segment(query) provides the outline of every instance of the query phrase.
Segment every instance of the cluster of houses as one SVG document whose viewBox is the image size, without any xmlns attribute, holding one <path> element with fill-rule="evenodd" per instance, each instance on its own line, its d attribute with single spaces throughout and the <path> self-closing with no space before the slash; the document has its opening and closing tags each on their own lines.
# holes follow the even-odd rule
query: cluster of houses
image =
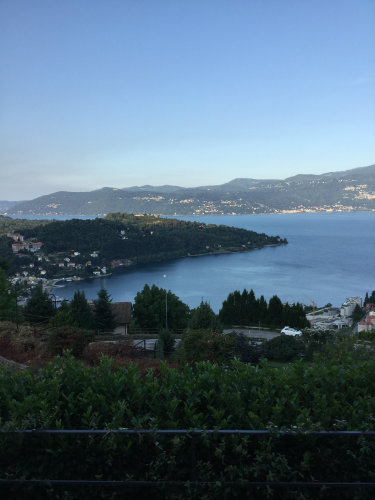
<svg viewBox="0 0 375 500">
<path fill-rule="evenodd" d="M 24 235 L 15 232 L 11 232 L 6 235 L 13 240 L 12 245 L 13 254 L 18 258 L 27 258 L 20 265 L 18 270 L 12 278 L 12 284 L 23 283 L 33 286 L 37 284 L 41 284 L 45 286 L 51 285 L 50 278 L 55 280 L 54 286 L 58 286 L 56 280 L 67 281 L 80 280 L 87 277 L 98 278 L 111 275 L 111 271 L 116 268 L 126 267 L 134 265 L 134 261 L 127 259 L 115 259 L 110 262 L 106 262 L 101 258 L 99 250 L 93 250 L 86 255 L 82 255 L 79 251 L 73 250 L 69 252 L 56 252 L 46 255 L 43 251 L 43 242 L 38 242 L 31 240 L 26 241 Z M 120 235 L 123 240 L 126 236 L 123 230 Z"/>
<path fill-rule="evenodd" d="M 307 314 L 307 318 L 310 322 L 312 329 L 321 330 L 338 330 L 344 328 L 351 327 L 353 322 L 352 319 L 352 315 L 357 305 L 362 309 L 362 299 L 359 297 L 349 297 L 341 306 L 340 308 L 327 307 L 320 310 Z M 366 313 L 366 317 L 366 321 L 359 321 L 357 328 L 359 332 L 366 329 L 362 323 L 367 322 L 366 325 L 373 320 L 367 320 L 368 317 L 373 317 L 374 323 L 370 323 L 373 327 L 375 324 L 375 311 L 372 316 L 369 316 L 370 313 Z M 371 308 L 368 309 L 371 313 Z M 367 331 L 371 331 L 368 328 Z"/>
<path fill-rule="evenodd" d="M 65 257 L 60 260 L 57 264 L 59 268 L 74 269 L 81 270 L 90 267 L 90 269 L 93 265 L 92 260 L 88 260 L 84 263 L 78 263 L 71 259 L 78 258 L 81 254 L 77 251 L 73 251 L 70 257 Z M 107 274 L 107 266 L 97 266 L 93 272 L 94 276 L 95 275 Z M 93 259 L 97 259 L 99 256 L 99 251 L 95 251 L 88 255 Z M 61 256 L 66 255 L 66 252 L 57 252 L 55 256 Z"/>
<path fill-rule="evenodd" d="M 24 240 L 24 236 L 18 233 L 8 233 L 7 236 L 15 241 L 16 242 L 12 244 L 12 250 L 14 254 L 18 254 L 23 251 L 22 250 L 35 253 L 36 252 L 40 250 L 43 244 L 42 242 L 26 241 Z"/>
<path fill-rule="evenodd" d="M 357 305 L 362 308 L 364 314 L 361 320 L 357 324 L 355 328 L 355 332 L 360 332 L 364 331 L 371 332 L 375 331 L 375 304 L 371 303 L 367 303 L 363 308 L 361 298 L 357 297 L 353 297 L 347 299 L 345 303 L 341 307 L 340 314 L 344 317 L 350 317 L 353 313 L 356 306 Z"/>
<path fill-rule="evenodd" d="M 368 332 L 374 332 L 375 330 L 375 304 L 369 303 L 365 305 L 365 314 L 361 321 L 359 321 L 356 328 L 357 328 L 357 332 L 367 331 Z"/>
<path fill-rule="evenodd" d="M 89 254 L 90 260 L 84 262 L 79 251 L 72 251 L 68 257 L 66 252 L 57 252 L 53 255 L 45 256 L 39 253 L 43 246 L 43 242 L 25 241 L 25 237 L 19 233 L 12 232 L 7 234 L 7 237 L 13 239 L 12 248 L 13 253 L 18 257 L 23 257 L 30 256 L 30 252 L 35 255 L 39 263 L 46 262 L 44 267 L 51 266 L 57 266 L 60 270 L 64 269 L 69 270 L 84 270 L 88 267 L 94 276 L 99 276 L 106 275 L 108 271 L 106 265 L 98 266 L 95 262 L 99 257 L 99 250 L 94 250 Z M 38 278 L 43 277 L 47 274 L 46 269 L 43 269 L 43 265 L 37 267 L 32 261 L 28 265 L 22 266 L 23 272 L 17 273 L 17 277 L 32 278 L 38 281 Z M 30 276 L 37 271 L 38 276 Z M 119 261 L 119 265 L 127 265 Z"/>
</svg>

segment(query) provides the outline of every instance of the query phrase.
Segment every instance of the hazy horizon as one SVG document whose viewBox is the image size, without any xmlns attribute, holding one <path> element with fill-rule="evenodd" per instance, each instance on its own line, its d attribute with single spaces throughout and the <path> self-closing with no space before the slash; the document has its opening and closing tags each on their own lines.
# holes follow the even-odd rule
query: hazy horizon
<svg viewBox="0 0 375 500">
<path fill-rule="evenodd" d="M 96 188 L 84 190 L 70 189 L 59 189 L 53 192 L 45 193 L 39 195 L 31 198 L 25 199 L 27 198 L 17 200 L 13 199 L 1 199 L 1 201 L 9 201 L 14 202 L 31 200 L 37 198 L 41 196 L 47 196 L 56 192 L 89 192 L 98 191 L 102 189 L 115 189 L 122 190 L 120 189 L 142 188 L 150 186 L 155 189 L 160 187 L 161 188 L 167 186 L 173 186 L 181 188 L 192 188 L 216 186 L 220 184 L 209 183 L 211 184 L 199 185 L 192 186 L 190 185 L 174 185 L 168 183 L 164 184 L 152 185 L 147 183 L 142 185 L 122 186 L 121 187 L 115 186 L 101 186 Z M 278 180 L 282 181 L 286 179 L 276 178 L 277 177 L 271 178 L 264 177 L 262 178 L 251 178 L 254 180 L 261 181 L 274 180 Z M 354 167 L 354 169 L 359 168 L 373 167 L 375 165 L 370 165 L 363 167 Z M 232 178 L 227 181 L 222 183 L 223 184 L 239 178 Z M 340 172 L 340 170 L 336 170 L 338 171 L 324 172 L 322 173 L 331 173 Z M 320 175 L 318 174 L 312 174 L 306 173 L 303 175 Z"/>
</svg>

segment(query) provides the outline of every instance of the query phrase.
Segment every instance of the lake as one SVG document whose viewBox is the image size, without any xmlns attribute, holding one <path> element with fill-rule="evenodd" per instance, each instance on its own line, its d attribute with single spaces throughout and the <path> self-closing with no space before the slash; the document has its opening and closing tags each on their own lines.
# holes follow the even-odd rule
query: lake
<svg viewBox="0 0 375 500">
<path fill-rule="evenodd" d="M 363 296 L 375 288 L 375 247 L 375 212 L 346 212 L 342 213 L 316 213 L 178 217 L 178 219 L 239 227 L 288 239 L 289 244 L 277 247 L 269 247 L 245 253 L 191 257 L 149 265 L 138 266 L 107 278 L 81 281 L 56 289 L 55 293 L 60 297 L 70 299 L 77 289 L 83 289 L 88 299 L 95 299 L 98 290 L 102 284 L 110 293 L 114 301 L 133 301 L 136 294 L 146 283 L 169 289 L 191 307 L 197 307 L 202 299 L 210 303 L 217 313 L 229 293 L 235 290 L 253 289 L 257 297 L 263 294 L 267 301 L 274 293 L 284 301 L 310 304 L 313 300 L 319 305 L 332 304 L 337 307 L 349 296 Z"/>
</svg>

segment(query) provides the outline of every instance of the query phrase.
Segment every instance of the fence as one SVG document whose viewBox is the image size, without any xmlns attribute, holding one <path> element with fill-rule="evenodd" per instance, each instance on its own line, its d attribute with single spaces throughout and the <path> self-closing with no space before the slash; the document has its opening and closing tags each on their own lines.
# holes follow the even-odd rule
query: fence
<svg viewBox="0 0 375 500">
<path fill-rule="evenodd" d="M 190 455 L 190 470 L 186 477 L 178 480 L 160 479 L 147 480 L 141 479 L 114 480 L 96 479 L 31 478 L 13 477 L 8 473 L 5 478 L 0 476 L 0 497 L 4 498 L 1 492 L 10 492 L 14 487 L 47 486 L 51 488 L 62 488 L 66 490 L 73 490 L 80 486 L 99 488 L 103 493 L 103 489 L 132 490 L 141 488 L 151 492 L 163 488 L 181 489 L 188 487 L 190 492 L 192 488 L 216 486 L 227 487 L 234 487 L 241 486 L 242 488 L 262 490 L 301 490 L 333 489 L 346 490 L 359 489 L 366 493 L 363 498 L 369 498 L 375 492 L 375 482 L 366 480 L 350 481 L 329 481 L 325 480 L 303 481 L 248 481 L 243 479 L 237 480 L 223 480 L 219 478 L 211 480 L 198 480 L 199 472 L 197 446 L 201 438 L 212 436 L 252 436 L 256 437 L 267 436 L 277 439 L 284 437 L 296 437 L 304 439 L 311 436 L 316 436 L 325 439 L 329 437 L 337 438 L 366 437 L 375 437 L 375 431 L 315 431 L 307 432 L 284 430 L 237 430 L 169 429 L 165 430 L 157 429 L 150 429 L 76 430 L 44 430 L 0 430 L 0 436 L 51 436 L 55 435 L 84 436 L 138 436 L 169 437 L 184 436 L 190 438 L 190 447 L 184 451 Z"/>
</svg>

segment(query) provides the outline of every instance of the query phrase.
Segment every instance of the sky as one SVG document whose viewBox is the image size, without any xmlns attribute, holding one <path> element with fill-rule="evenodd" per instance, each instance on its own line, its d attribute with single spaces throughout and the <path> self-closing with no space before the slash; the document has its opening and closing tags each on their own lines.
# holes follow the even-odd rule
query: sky
<svg viewBox="0 0 375 500">
<path fill-rule="evenodd" d="M 238 177 L 283 179 L 300 173 L 316 174 L 365 166 L 374 163 L 375 60 L 374 55 L 374 0 L 11 0 L 0 0 L 0 200 L 24 200 L 62 190 L 87 191 L 107 186 L 119 188 L 144 184 L 192 186 L 223 183 Z"/>
</svg>

